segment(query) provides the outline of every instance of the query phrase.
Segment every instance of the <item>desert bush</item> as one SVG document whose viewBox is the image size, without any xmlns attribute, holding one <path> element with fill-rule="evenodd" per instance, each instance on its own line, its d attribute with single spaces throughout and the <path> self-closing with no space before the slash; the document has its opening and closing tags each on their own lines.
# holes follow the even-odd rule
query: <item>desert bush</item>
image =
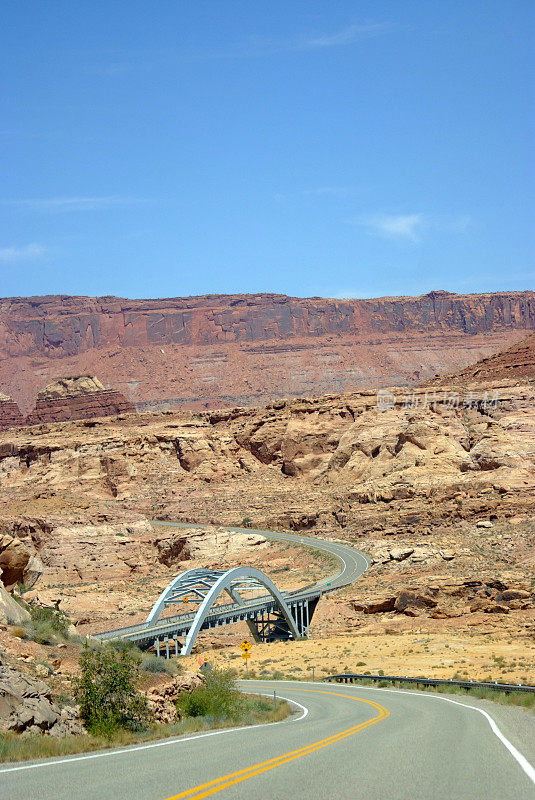
<svg viewBox="0 0 535 800">
<path fill-rule="evenodd" d="M 177 703 L 178 710 L 183 715 L 191 717 L 208 716 L 217 719 L 229 718 L 236 715 L 239 711 L 242 697 L 237 689 L 234 677 L 228 672 L 214 669 L 206 673 L 206 683 L 189 693 L 182 693 Z"/>
<path fill-rule="evenodd" d="M 58 640 L 67 639 L 68 637 L 69 618 L 61 611 L 45 607 L 29 605 L 29 610 L 32 618 L 24 624 L 25 638 L 32 640 L 40 644 L 51 644 Z"/>
<path fill-rule="evenodd" d="M 175 660 L 169 660 L 153 655 L 147 655 L 142 658 L 140 666 L 142 672 L 151 673 L 164 673 L 170 675 L 175 675 L 180 669 Z"/>
<path fill-rule="evenodd" d="M 143 653 L 136 644 L 128 640 L 113 640 L 109 643 L 113 649 L 119 653 L 124 652 L 128 653 L 136 663 L 140 663 L 143 659 Z"/>
<path fill-rule="evenodd" d="M 89 732 L 95 735 L 112 737 L 119 728 L 138 730 L 145 726 L 147 719 L 146 700 L 136 687 L 139 676 L 139 665 L 129 652 L 125 650 L 119 652 L 112 647 L 107 646 L 97 651 L 84 647 L 80 659 L 80 676 L 74 680 L 75 696 L 80 706 L 81 715 Z"/>
</svg>

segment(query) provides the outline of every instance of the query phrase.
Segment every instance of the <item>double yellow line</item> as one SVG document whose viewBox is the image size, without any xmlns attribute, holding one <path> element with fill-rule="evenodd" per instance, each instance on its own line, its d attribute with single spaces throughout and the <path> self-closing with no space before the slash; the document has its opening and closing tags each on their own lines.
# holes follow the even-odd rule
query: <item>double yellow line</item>
<svg viewBox="0 0 535 800">
<path fill-rule="evenodd" d="M 314 752 L 366 729 L 389 716 L 388 710 L 373 701 L 328 691 L 299 689 L 302 691 L 307 691 L 316 693 L 327 694 L 349 699 L 369 705 L 380 711 L 378 715 L 360 724 L 296 750 L 291 751 L 278 757 L 253 765 L 246 769 L 225 775 L 220 778 L 197 786 L 166 799 L 167 800 L 200 800 L 240 782 Z"/>
</svg>

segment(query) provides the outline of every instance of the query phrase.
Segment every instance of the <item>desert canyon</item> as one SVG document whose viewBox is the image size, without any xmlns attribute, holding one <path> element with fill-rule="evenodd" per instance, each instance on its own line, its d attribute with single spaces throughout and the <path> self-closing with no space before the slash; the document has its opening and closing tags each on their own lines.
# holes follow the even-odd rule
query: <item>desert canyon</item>
<svg viewBox="0 0 535 800">
<path fill-rule="evenodd" d="M 254 530 L 294 531 L 344 541 L 367 554 L 372 564 L 358 583 L 322 599 L 313 618 L 310 641 L 258 645 L 252 665 L 260 674 L 308 675 L 312 664 L 325 674 L 359 663 L 374 671 L 535 681 L 535 333 L 535 294 L 461 296 L 437 292 L 423 298 L 376 301 L 295 301 L 279 297 L 195 298 L 188 301 L 119 301 L 111 297 L 92 301 L 83 317 L 79 298 L 33 298 L 1 301 L 0 488 L 0 562 L 4 595 L 14 592 L 27 602 L 61 607 L 81 635 L 142 621 L 158 594 L 179 571 L 196 566 L 220 568 L 246 563 L 264 569 L 281 588 L 296 588 L 333 572 L 334 564 L 310 547 L 269 542 Z M 22 639 L 11 609 L 0 607 L 0 645 L 5 655 L 29 674 L 55 647 Z M 215 663 L 228 664 L 244 631 L 201 634 L 196 647 Z M 60 682 L 76 671 L 76 647 L 69 645 L 53 669 Z M 155 519 L 181 522 L 186 528 L 154 528 Z M 243 527 L 243 533 L 229 534 L 223 526 Z M 309 396 L 293 396 L 303 386 Z"/>
</svg>

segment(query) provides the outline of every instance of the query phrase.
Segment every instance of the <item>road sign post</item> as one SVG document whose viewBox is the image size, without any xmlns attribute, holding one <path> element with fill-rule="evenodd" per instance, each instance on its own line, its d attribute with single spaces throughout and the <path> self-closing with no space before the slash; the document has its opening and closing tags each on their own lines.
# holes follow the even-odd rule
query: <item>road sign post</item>
<svg viewBox="0 0 535 800">
<path fill-rule="evenodd" d="M 252 644 L 248 640 L 244 640 L 240 645 L 242 652 L 242 659 L 245 660 L 246 670 L 246 674 L 248 677 L 248 660 L 252 654 L 250 652 L 252 648 Z"/>
</svg>

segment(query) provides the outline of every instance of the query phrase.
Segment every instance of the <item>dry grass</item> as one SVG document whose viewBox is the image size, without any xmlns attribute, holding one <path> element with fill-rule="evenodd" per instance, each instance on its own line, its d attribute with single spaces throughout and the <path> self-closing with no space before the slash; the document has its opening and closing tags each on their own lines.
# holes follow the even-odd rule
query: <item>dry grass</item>
<svg viewBox="0 0 535 800">
<path fill-rule="evenodd" d="M 275 710 L 272 701 L 259 695 L 244 695 L 243 709 L 239 715 L 227 720 L 216 720 L 206 717 L 185 718 L 172 725 L 154 725 L 144 731 L 135 733 L 120 729 L 110 738 L 88 735 L 68 736 L 60 739 L 44 735 L 31 735 L 22 737 L 16 734 L 7 734 L 0 737 L 0 762 L 8 762 L 37 759 L 75 754 L 136 744 L 152 740 L 163 739 L 201 731 L 281 721 L 291 714 L 291 707 L 287 702 L 279 700 Z"/>
<path fill-rule="evenodd" d="M 345 635 L 284 643 L 254 644 L 248 664 L 250 672 L 258 677 L 271 676 L 275 673 L 295 679 L 311 679 L 314 666 L 316 679 L 344 671 L 377 673 L 381 669 L 388 675 L 416 676 L 421 675 L 447 679 L 457 675 L 462 678 L 535 684 L 535 642 L 527 637 L 457 633 L 405 633 L 401 634 Z M 203 656 L 214 666 L 221 668 L 236 668 L 240 676 L 245 676 L 245 666 L 238 646 L 223 649 L 203 651 Z M 181 659 L 187 668 L 196 669 L 197 655 Z"/>
</svg>

